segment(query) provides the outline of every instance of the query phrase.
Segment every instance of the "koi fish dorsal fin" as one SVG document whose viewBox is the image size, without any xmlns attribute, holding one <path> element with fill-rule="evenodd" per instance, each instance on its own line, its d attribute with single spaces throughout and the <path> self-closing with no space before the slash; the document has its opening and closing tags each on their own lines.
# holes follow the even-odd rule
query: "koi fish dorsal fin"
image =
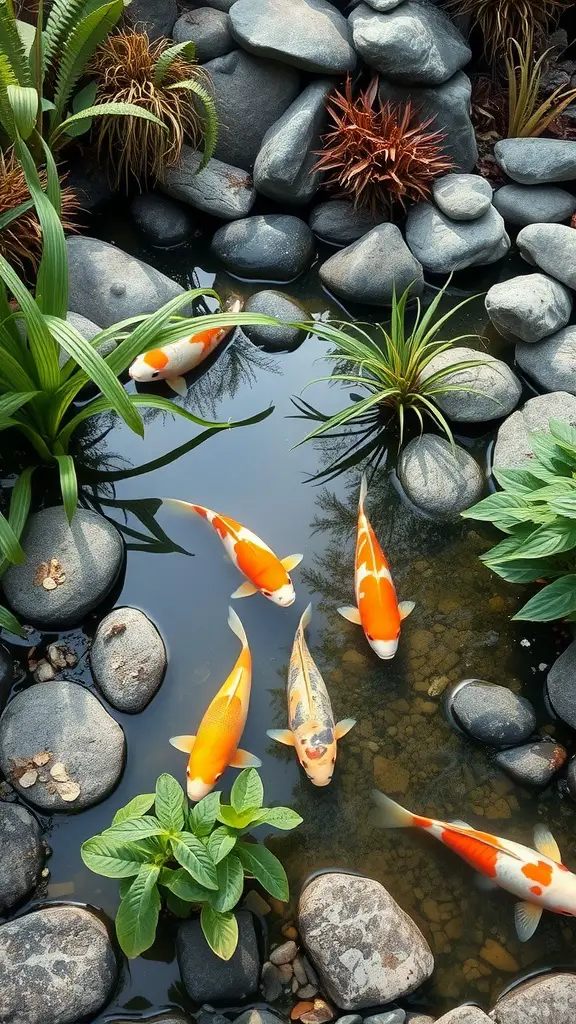
<svg viewBox="0 0 576 1024">
<path fill-rule="evenodd" d="M 371 816 L 371 822 L 378 827 L 387 828 L 402 828 L 414 826 L 414 815 L 410 812 L 378 790 L 374 789 L 371 792 L 371 798 L 375 806 Z"/>
<path fill-rule="evenodd" d="M 313 714 L 314 706 L 314 699 L 310 682 L 309 663 L 309 655 L 307 659 L 306 643 L 304 635 L 304 631 L 311 618 L 311 604 L 302 615 L 296 634 L 296 641 L 300 664 L 300 669 L 304 683 L 310 713 Z"/>
<path fill-rule="evenodd" d="M 169 738 L 169 743 L 176 749 L 189 754 L 192 750 L 196 739 L 196 735 L 182 735 Z"/>
<path fill-rule="evenodd" d="M 537 824 L 534 828 L 534 843 L 537 851 L 558 863 L 562 863 L 561 853 L 557 843 L 547 826 L 543 824 Z"/>
<path fill-rule="evenodd" d="M 539 924 L 542 913 L 542 908 L 534 904 L 523 901 L 515 904 L 515 925 L 518 937 L 521 942 L 526 942 L 533 936 Z"/>
<path fill-rule="evenodd" d="M 244 648 L 248 646 L 247 636 L 245 630 L 239 617 L 233 608 L 229 607 L 228 625 L 241 642 Z"/>
<path fill-rule="evenodd" d="M 363 474 L 361 482 L 359 498 L 359 509 L 362 513 L 364 510 L 364 505 L 368 489 L 368 485 L 367 478 L 366 474 Z"/>
</svg>

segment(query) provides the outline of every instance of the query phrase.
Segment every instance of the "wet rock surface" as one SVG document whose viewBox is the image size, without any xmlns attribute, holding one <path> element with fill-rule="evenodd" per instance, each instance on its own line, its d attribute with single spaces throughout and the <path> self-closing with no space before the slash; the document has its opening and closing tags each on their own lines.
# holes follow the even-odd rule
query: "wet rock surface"
<svg viewBox="0 0 576 1024">
<path fill-rule="evenodd" d="M 141 610 L 129 607 L 113 609 L 99 624 L 90 653 L 90 662 L 95 681 L 110 704 L 121 711 L 136 713 L 144 709 L 160 687 L 166 669 L 167 659 L 164 643 L 158 629 Z"/>
<path fill-rule="evenodd" d="M 438 353 L 428 364 L 421 376 L 424 380 L 440 369 L 459 362 L 478 361 L 479 365 L 459 370 L 443 378 L 443 383 L 463 387 L 462 391 L 450 392 L 436 396 L 437 404 L 446 415 L 456 422 L 482 422 L 500 418 L 512 412 L 521 397 L 521 384 L 508 365 L 485 352 L 479 352 L 467 347 L 461 346 Z"/>
<path fill-rule="evenodd" d="M 195 46 L 195 57 L 198 62 L 202 63 L 224 55 L 235 49 L 237 44 L 230 31 L 229 17 L 227 13 L 207 6 L 193 10 L 185 11 L 176 21 L 172 34 L 174 40 L 178 43 L 192 41 Z"/>
<path fill-rule="evenodd" d="M 311 210 L 309 221 L 310 228 L 319 238 L 331 244 L 345 246 L 359 239 L 373 228 L 387 219 L 385 216 L 375 219 L 368 211 L 356 210 L 352 202 L 344 199 L 323 201 Z"/>
<path fill-rule="evenodd" d="M 571 1024 L 576 1018 L 576 974 L 568 973 L 554 973 L 535 978 L 516 987 L 500 998 L 489 1016 L 496 1024 L 539 1024 L 544 1021 L 554 1024 Z"/>
<path fill-rule="evenodd" d="M 535 344 L 517 343 L 515 351 L 516 361 L 520 368 L 545 391 L 564 391 L 576 395 L 576 325 L 563 329 Z"/>
<path fill-rule="evenodd" d="M 567 755 L 565 748 L 552 740 L 544 741 L 525 745 L 508 750 L 501 751 L 494 758 L 495 763 L 519 784 L 536 788 L 546 786 L 565 763 Z"/>
<path fill-rule="evenodd" d="M 97 803 L 113 790 L 123 770 L 125 747 L 124 733 L 93 694 L 80 685 L 62 679 L 36 684 L 19 693 L 11 700 L 0 719 L 0 766 L 3 773 L 17 791 L 39 809 L 49 811 L 80 810 Z"/>
<path fill-rule="evenodd" d="M 565 392 L 555 392 L 550 394 L 539 396 L 528 400 L 523 407 L 506 419 L 499 429 L 493 456 L 494 467 L 514 468 L 530 460 L 533 456 L 529 434 L 536 431 L 549 433 L 549 419 L 560 419 L 576 427 L 576 397 Z"/>
<path fill-rule="evenodd" d="M 261 277 L 284 281 L 290 281 L 297 277 L 311 264 L 314 254 L 313 234 L 305 222 L 293 216 L 278 214 L 266 214 L 242 219 L 221 227 L 215 234 L 212 241 L 212 252 L 223 261 L 227 270 L 242 277 Z"/>
<path fill-rule="evenodd" d="M 576 210 L 576 198 L 566 190 L 549 186 L 528 186 L 517 184 L 509 184 L 497 190 L 494 194 L 493 203 L 507 224 L 521 228 L 534 223 L 560 223 L 569 219 Z"/>
<path fill-rule="evenodd" d="M 9 651 L 4 645 L 0 643 L 0 709 L 2 709 L 7 698 L 14 678 L 14 662 L 12 656 Z"/>
<path fill-rule="evenodd" d="M 498 212 L 491 205 L 485 214 L 472 221 L 453 221 L 431 203 L 422 202 L 410 208 L 406 224 L 406 241 L 413 254 L 430 273 L 447 274 L 472 266 L 485 264 L 505 255 L 510 246 L 510 242 L 506 235 L 504 221 Z"/>
<path fill-rule="evenodd" d="M 0 914 L 15 905 L 35 886 L 43 864 L 44 854 L 41 830 L 38 823 L 31 813 L 23 807 L 15 803 L 0 802 Z"/>
<path fill-rule="evenodd" d="M 384 1004 L 413 992 L 432 972 L 434 965 L 433 956 L 421 932 L 381 884 L 369 878 L 333 872 L 316 877 L 306 885 L 300 896 L 299 911 L 299 934 L 320 976 L 323 992 L 344 1010 Z"/>
<path fill-rule="evenodd" d="M 331 256 L 320 268 L 319 274 L 323 285 L 336 295 L 347 300 L 379 306 L 391 306 L 394 287 L 398 296 L 413 282 L 412 296 L 421 295 L 423 290 L 423 274 L 421 266 L 408 249 L 400 231 L 396 225 L 385 223 L 374 228 L 355 242 Z"/>
<path fill-rule="evenodd" d="M 178 10 L 176 0 L 133 0 L 130 6 L 128 16 L 133 26 L 140 32 L 145 31 L 151 40 L 171 35 L 172 30 L 178 15 Z"/>
<path fill-rule="evenodd" d="M 484 476 L 477 462 L 463 448 L 452 446 L 447 439 L 430 434 L 424 434 L 411 441 L 403 448 L 397 471 L 402 486 L 412 502 L 429 515 L 441 519 L 456 520 L 461 512 L 477 502 L 481 496 L 484 484 Z"/>
<path fill-rule="evenodd" d="M 188 146 L 184 145 L 181 160 L 178 166 L 166 169 L 160 186 L 167 194 L 204 212 L 225 220 L 232 220 L 244 217 L 249 214 L 256 199 L 256 193 L 253 187 L 251 176 L 244 170 L 214 158 L 201 171 L 202 154 Z"/>
<path fill-rule="evenodd" d="M 508 176 L 518 183 L 528 185 L 543 184 L 547 185 L 552 182 L 567 181 L 576 179 L 576 142 L 545 138 L 514 138 L 498 141 L 494 148 L 495 159 Z"/>
<path fill-rule="evenodd" d="M 572 728 L 576 730 L 576 641 L 569 645 L 552 666 L 548 674 L 546 684 L 547 694 L 551 705 L 555 713 Z"/>
<path fill-rule="evenodd" d="M 490 1024 L 490 1019 L 486 1013 L 479 1007 L 475 1006 L 467 1006 L 465 1005 L 452 1010 L 438 1019 L 435 1024 Z"/>
<path fill-rule="evenodd" d="M 491 207 L 493 190 L 490 183 L 479 175 L 458 173 L 450 173 L 434 181 L 432 194 L 435 203 L 445 215 L 456 221 L 468 221 L 475 220 L 484 215 Z"/>
<path fill-rule="evenodd" d="M 520 340 L 529 344 L 541 341 L 565 326 L 568 322 L 572 309 L 572 297 L 570 292 L 564 285 L 543 274 L 537 273 L 515 277 L 494 285 L 488 290 L 485 303 L 490 320 L 502 336 L 509 340 Z"/>
<path fill-rule="evenodd" d="M 182 244 L 193 234 L 194 225 L 189 213 L 178 204 L 167 197 L 152 193 L 135 196 L 131 204 L 131 212 L 137 226 L 151 243 L 160 247 L 169 247 Z"/>
<path fill-rule="evenodd" d="M 517 236 L 516 243 L 522 256 L 529 264 L 538 266 L 543 271 L 571 288 L 576 290 L 576 231 L 569 226 L 557 224 L 534 224 L 523 228 Z"/>
<path fill-rule="evenodd" d="M 274 0 L 236 0 L 230 11 L 231 30 L 234 36 L 247 51 L 260 55 L 274 58 L 304 70 L 329 74 L 342 74 L 355 68 L 357 58 L 351 43 L 350 33 L 346 20 L 328 0 L 284 0 L 280 5 Z"/>
<path fill-rule="evenodd" d="M 257 990 L 260 973 L 260 963 L 257 940 L 252 915 L 244 910 L 236 913 L 239 929 L 238 945 L 232 957 L 226 961 L 221 960 L 207 946 L 198 919 L 184 921 L 179 927 L 176 940 L 177 959 L 183 983 L 191 999 L 198 1003 L 215 1001 L 222 1002 L 243 999 L 254 994 Z"/>
<path fill-rule="evenodd" d="M 306 309 L 289 296 L 281 292 L 273 290 L 264 290 L 249 297 L 244 307 L 244 312 L 259 313 L 275 317 L 281 321 L 302 322 L 310 319 L 310 315 Z M 278 326 L 247 325 L 243 327 L 243 332 L 253 344 L 263 348 L 267 351 L 292 351 L 300 345 L 306 336 L 305 332 L 289 325 Z"/>
<path fill-rule="evenodd" d="M 0 926 L 0 1020 L 5 1024 L 74 1024 L 99 1013 L 112 996 L 118 975 L 116 959 L 105 925 L 95 914 L 76 906 L 48 906 Z"/>
<path fill-rule="evenodd" d="M 449 698 L 449 708 L 459 726 L 476 739 L 493 746 L 506 747 L 521 743 L 531 737 L 536 725 L 535 711 L 529 701 L 504 687 L 470 679 Z"/>
<path fill-rule="evenodd" d="M 27 562 L 9 567 L 3 579 L 3 587 L 6 598 L 16 613 L 23 621 L 46 627 L 63 627 L 77 624 L 108 595 L 118 578 L 124 561 L 124 550 L 122 538 L 114 526 L 107 520 L 94 512 L 78 508 L 70 526 L 62 507 L 55 506 L 29 516 L 23 536 L 22 543 Z M 48 584 L 50 576 L 55 585 Z"/>
</svg>

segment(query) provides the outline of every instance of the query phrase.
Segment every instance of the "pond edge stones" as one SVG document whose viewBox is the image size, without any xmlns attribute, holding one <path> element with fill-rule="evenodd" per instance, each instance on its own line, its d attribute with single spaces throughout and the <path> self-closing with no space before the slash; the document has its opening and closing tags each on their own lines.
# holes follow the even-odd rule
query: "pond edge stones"
<svg viewBox="0 0 576 1024">
<path fill-rule="evenodd" d="M 447 694 L 446 705 L 449 715 L 463 731 L 478 741 L 496 747 L 511 747 L 522 743 L 531 737 L 536 727 L 536 715 L 530 702 L 525 698 L 516 694 L 506 687 L 476 679 L 468 679 L 459 684 Z"/>
<path fill-rule="evenodd" d="M 236 0 L 229 12 L 231 33 L 244 49 L 253 54 L 269 57 L 307 71 L 325 74 L 342 74 L 355 70 L 357 55 L 351 43 L 350 32 L 346 19 L 328 0 L 285 0 L 279 5 L 273 0 Z"/>
<path fill-rule="evenodd" d="M 90 663 L 95 681 L 110 704 L 121 712 L 136 713 L 142 711 L 152 699 L 162 683 L 166 668 L 167 660 L 164 642 L 156 626 L 139 608 L 121 607 L 113 610 L 100 622 L 90 651 Z"/>
<path fill-rule="evenodd" d="M 533 457 L 530 434 L 536 431 L 549 433 L 549 419 L 563 420 L 572 426 L 576 426 L 576 397 L 565 392 L 553 392 L 530 399 L 523 406 L 506 419 L 499 429 L 493 455 L 493 467 L 498 468 L 515 468 L 524 464 Z"/>
<path fill-rule="evenodd" d="M 288 282 L 299 276 L 312 262 L 315 250 L 313 235 L 307 224 L 295 216 L 279 214 L 268 214 L 249 217 L 226 224 L 215 232 L 211 245 L 212 252 L 219 258 L 230 273 L 247 278 L 268 278 L 279 281 Z"/>
<path fill-rule="evenodd" d="M 519 340 L 528 344 L 536 343 L 566 326 L 570 318 L 573 301 L 570 291 L 558 281 L 541 273 L 535 273 L 511 278 L 493 285 L 486 294 L 485 307 L 491 322 L 503 338 L 512 341 Z"/>
<path fill-rule="evenodd" d="M 253 915 L 247 911 L 240 911 L 236 915 L 238 921 L 239 935 L 237 948 L 229 960 L 223 961 L 210 950 L 203 935 L 199 919 L 189 919 L 180 924 L 176 938 L 176 953 L 182 981 L 191 999 L 198 1003 L 217 1001 L 236 1001 L 252 995 L 257 991 L 260 974 L 260 961 Z"/>
<path fill-rule="evenodd" d="M 298 915 L 298 931 L 322 983 L 322 989 L 341 1009 L 352 1010 L 388 1003 L 417 989 L 433 972 L 434 960 L 428 944 L 415 924 L 380 883 L 364 876 L 335 872 L 327 872 L 311 879 L 304 887 L 300 896 Z"/>
<path fill-rule="evenodd" d="M 468 452 L 444 438 L 431 434 L 422 434 L 409 442 L 402 450 L 397 469 L 399 480 L 408 498 L 421 511 L 435 519 L 450 521 L 457 521 L 461 512 L 475 504 L 481 496 L 484 485 L 484 476 L 477 462 Z"/>
<path fill-rule="evenodd" d="M 436 401 L 441 410 L 454 421 L 468 423 L 489 421 L 507 416 L 514 410 L 522 394 L 522 385 L 508 365 L 483 351 L 478 351 L 465 346 L 458 346 L 439 353 L 433 357 L 420 375 L 422 381 L 441 369 L 455 365 L 454 372 L 445 376 L 442 383 L 462 387 L 462 391 L 450 392 L 436 396 Z M 477 361 L 478 365 L 459 370 L 457 363 Z"/>
<path fill-rule="evenodd" d="M 0 801 L 0 915 L 17 903 L 36 885 L 42 866 L 45 854 L 40 827 L 35 817 L 24 807 L 18 804 Z"/>
<path fill-rule="evenodd" d="M 500 997 L 489 1016 L 495 1024 L 539 1024 L 546 1021 L 550 1024 L 573 1024 L 576 1019 L 576 974 L 567 971 L 547 973 L 530 979 L 515 986 Z"/>
<path fill-rule="evenodd" d="M 399 296 L 412 284 L 411 297 L 422 295 L 424 284 L 422 266 L 409 250 L 398 227 L 390 223 L 384 223 L 377 226 L 347 247 L 335 253 L 320 267 L 319 275 L 323 285 L 340 298 L 350 301 L 378 306 L 391 306 L 394 291 Z"/>
<path fill-rule="evenodd" d="M 556 715 L 573 729 L 576 729 L 576 641 L 573 641 L 562 653 L 552 666 L 547 676 L 546 687 L 547 696 L 553 711 Z"/>
</svg>

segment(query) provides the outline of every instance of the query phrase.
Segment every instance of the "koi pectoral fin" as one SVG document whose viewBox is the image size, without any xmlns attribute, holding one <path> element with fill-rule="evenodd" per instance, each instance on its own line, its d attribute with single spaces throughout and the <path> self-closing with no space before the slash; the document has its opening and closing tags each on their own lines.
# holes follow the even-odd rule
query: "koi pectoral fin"
<svg viewBox="0 0 576 1024">
<path fill-rule="evenodd" d="M 399 611 L 401 620 L 402 620 L 409 616 L 415 607 L 415 602 L 411 601 L 401 601 L 398 606 Z"/>
<path fill-rule="evenodd" d="M 177 376 L 173 377 L 165 378 L 167 385 L 174 391 L 180 395 L 184 397 L 187 393 L 187 385 L 185 379 L 181 376 Z"/>
<path fill-rule="evenodd" d="M 351 606 L 344 606 L 337 609 L 339 614 L 353 624 L 361 625 L 361 620 L 358 608 Z"/>
<path fill-rule="evenodd" d="M 302 562 L 303 558 L 303 554 L 293 554 L 284 558 L 280 560 L 283 567 L 288 573 L 294 569 Z"/>
<path fill-rule="evenodd" d="M 347 734 L 356 724 L 356 720 L 351 718 L 350 718 L 339 721 L 335 726 L 334 735 L 337 741 L 339 740 Z"/>
<path fill-rule="evenodd" d="M 186 753 L 190 753 L 194 745 L 196 739 L 196 735 L 182 735 L 171 737 L 169 740 L 170 744 L 176 749 Z"/>
<path fill-rule="evenodd" d="M 267 731 L 267 736 L 272 739 L 287 746 L 294 746 L 295 744 L 294 735 L 290 729 L 272 729 Z"/>
<path fill-rule="evenodd" d="M 236 768 L 245 768 L 252 767 L 256 768 L 261 767 L 262 762 L 259 758 L 245 750 L 238 748 L 230 761 L 230 766 Z"/>
<path fill-rule="evenodd" d="M 542 908 L 534 904 L 523 901 L 515 904 L 515 924 L 518 937 L 521 942 L 526 942 L 533 936 L 539 924 L 542 913 Z"/>
<path fill-rule="evenodd" d="M 258 592 L 257 587 L 253 584 L 251 582 L 247 581 L 237 588 L 237 590 L 231 595 L 231 599 L 238 599 L 250 596 Z"/>
<path fill-rule="evenodd" d="M 559 863 L 562 863 L 561 853 L 557 843 L 547 826 L 543 824 L 537 824 L 534 828 L 534 838 L 535 848 L 542 854 Z"/>
</svg>

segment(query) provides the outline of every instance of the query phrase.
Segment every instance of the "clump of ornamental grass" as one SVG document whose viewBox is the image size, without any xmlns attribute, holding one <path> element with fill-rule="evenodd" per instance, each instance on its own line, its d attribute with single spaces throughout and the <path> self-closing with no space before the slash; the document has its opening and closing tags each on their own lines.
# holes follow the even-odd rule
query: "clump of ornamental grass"
<svg viewBox="0 0 576 1024">
<path fill-rule="evenodd" d="M 374 77 L 368 87 L 354 98 L 349 75 L 343 92 L 335 91 L 326 103 L 332 124 L 330 130 L 322 137 L 323 147 L 314 169 L 326 173 L 325 183 L 340 196 L 352 199 L 356 207 L 366 209 L 374 215 L 385 213 L 390 216 L 398 206 L 404 209 L 408 203 L 428 199 L 434 179 L 452 170 L 453 162 L 443 148 L 446 132 L 430 129 L 435 118 L 423 119 L 410 102 L 395 104 L 381 101 L 378 90 L 378 76 Z"/>
<path fill-rule="evenodd" d="M 111 115 L 102 117 L 96 128 L 99 154 L 111 169 L 115 186 L 128 185 L 132 177 L 142 185 L 159 178 L 166 168 L 178 164 L 185 140 L 197 149 L 203 142 L 203 166 L 208 162 L 215 148 L 218 128 L 216 109 L 212 98 L 206 88 L 206 78 L 193 59 L 194 47 L 192 43 L 173 44 L 165 39 L 151 41 L 146 33 L 125 29 L 106 38 L 97 51 L 90 70 L 97 84 L 96 103 L 130 103 L 146 110 L 157 118 L 162 124 L 133 117 L 120 120 Z"/>
<path fill-rule="evenodd" d="M 514 39 L 510 39 L 506 62 L 508 85 L 508 137 L 539 137 L 545 130 L 550 129 L 553 123 L 576 98 L 576 88 L 556 87 L 548 97 L 542 98 L 541 91 L 543 66 L 551 50 L 548 50 L 536 60 L 533 51 L 533 34 L 530 29 L 525 49 Z"/>
<path fill-rule="evenodd" d="M 509 40 L 515 40 L 524 47 L 531 32 L 537 37 L 543 37 L 550 27 L 571 4 L 573 0 L 447 0 L 447 6 L 451 13 L 471 19 L 471 28 L 478 28 L 483 38 L 485 55 L 490 62 L 506 55 Z"/>
</svg>

